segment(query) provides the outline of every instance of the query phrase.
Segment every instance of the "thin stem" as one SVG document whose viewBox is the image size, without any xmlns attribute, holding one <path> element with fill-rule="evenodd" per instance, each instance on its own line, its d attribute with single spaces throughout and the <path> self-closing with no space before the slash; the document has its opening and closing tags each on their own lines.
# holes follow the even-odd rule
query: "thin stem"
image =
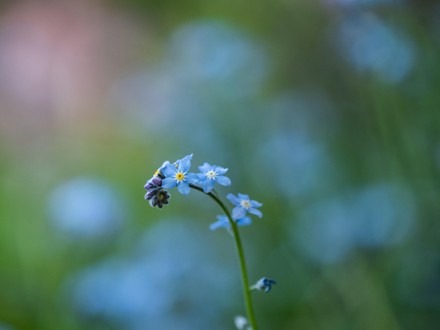
<svg viewBox="0 0 440 330">
<path fill-rule="evenodd" d="M 241 273 L 243 292 L 245 303 L 246 310 L 248 318 L 253 330 L 258 330 L 254 313 L 251 295 L 245 258 L 242 244 L 237 224 L 233 219 L 228 209 L 217 195 L 209 191 L 208 195 L 221 207 L 225 214 L 227 216 L 231 226 L 235 242 L 238 255 Z M 204 193 L 203 189 L 190 183 L 190 187 Z"/>
</svg>

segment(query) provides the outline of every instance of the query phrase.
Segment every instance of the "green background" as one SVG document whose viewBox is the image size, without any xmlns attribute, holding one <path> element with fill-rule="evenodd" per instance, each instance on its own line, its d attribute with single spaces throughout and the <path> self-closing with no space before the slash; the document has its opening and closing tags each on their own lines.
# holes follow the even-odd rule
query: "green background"
<svg viewBox="0 0 440 330">
<path fill-rule="evenodd" d="M 278 280 L 271 293 L 254 292 L 256 315 L 261 329 L 435 329 L 440 322 L 439 183 L 440 170 L 439 87 L 440 7 L 433 1 L 191 1 L 87 1 L 3 2 L 0 12 L 0 329 L 232 329 L 235 315 L 245 314 L 233 241 L 225 230 L 212 232 L 207 229 L 221 209 L 195 190 L 186 198 L 173 189 L 170 205 L 161 210 L 151 208 L 143 198 L 143 184 L 161 164 L 194 153 L 192 172 L 205 162 L 227 167 L 232 187 L 218 187 L 219 194 L 244 193 L 263 203 L 263 217 L 241 231 L 252 283 L 264 275 Z"/>
</svg>

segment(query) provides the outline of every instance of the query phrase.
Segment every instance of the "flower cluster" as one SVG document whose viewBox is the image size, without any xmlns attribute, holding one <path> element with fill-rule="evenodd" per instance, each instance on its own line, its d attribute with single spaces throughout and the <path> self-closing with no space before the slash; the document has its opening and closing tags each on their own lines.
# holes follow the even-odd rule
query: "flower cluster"
<svg viewBox="0 0 440 330">
<path fill-rule="evenodd" d="M 191 185 L 202 190 L 206 193 L 211 193 L 214 189 L 216 183 L 225 186 L 231 185 L 231 180 L 224 175 L 229 169 L 215 165 L 211 165 L 206 162 L 202 165 L 198 167 L 199 173 L 190 173 L 192 154 L 184 157 L 173 163 L 166 161 L 161 166 L 147 182 L 144 187 L 148 191 L 145 195 L 145 199 L 150 201 L 152 207 L 156 206 L 160 208 L 169 203 L 170 195 L 166 189 L 170 189 L 176 187 L 181 194 L 185 195 L 189 195 Z M 261 218 L 263 214 L 257 208 L 263 205 L 256 201 L 250 199 L 248 195 L 238 194 L 238 197 L 232 194 L 228 194 L 227 198 L 235 207 L 232 212 L 232 217 L 239 226 L 246 226 L 251 224 L 252 220 L 245 215 L 249 213 L 257 216 Z M 210 229 L 214 230 L 218 228 L 230 228 L 229 219 L 225 216 L 217 216 L 218 221 L 210 225 Z"/>
<path fill-rule="evenodd" d="M 213 191 L 215 183 L 225 186 L 231 185 L 231 180 L 224 175 L 229 169 L 215 165 L 211 165 L 205 162 L 202 166 L 199 166 L 200 173 L 190 173 L 192 154 L 184 157 L 173 163 L 166 161 L 162 165 L 154 174 L 152 178 L 148 180 L 144 188 L 148 191 L 144 198 L 151 201 L 159 192 L 176 187 L 181 194 L 188 195 L 190 191 L 190 185 L 198 187 L 206 193 Z M 150 205 L 155 206 L 162 207 L 162 205 L 150 201 Z"/>
<path fill-rule="evenodd" d="M 192 157 L 192 153 L 172 163 L 168 161 L 164 162 L 162 165 L 146 183 L 144 187 L 146 190 L 145 199 L 148 200 L 151 206 L 161 208 L 165 205 L 169 204 L 170 195 L 168 189 L 176 188 L 183 195 L 188 195 L 192 188 L 208 195 L 225 211 L 225 215 L 217 215 L 217 221 L 210 225 L 210 230 L 215 230 L 219 228 L 224 228 L 230 231 L 236 242 L 242 271 L 243 283 L 247 283 L 247 279 L 244 256 L 237 228 L 237 226 L 246 226 L 251 225 L 252 221 L 249 215 L 254 215 L 260 218 L 262 217 L 262 213 L 259 209 L 263 204 L 251 199 L 248 195 L 239 193 L 237 196 L 233 194 L 229 193 L 226 197 L 234 206 L 231 213 L 214 190 L 216 183 L 223 186 L 231 186 L 231 180 L 225 175 L 229 169 L 214 165 L 212 165 L 206 162 L 202 165 L 198 167 L 199 173 L 190 173 Z M 248 312 L 249 322 L 243 317 L 237 317 L 235 321 L 237 329 L 252 329 L 255 324 L 255 319 L 252 312 Z M 272 286 L 276 281 L 263 277 L 255 284 L 249 288 L 266 292 L 270 291 Z M 250 290 L 246 289 L 245 294 L 246 305 L 251 306 Z"/>
</svg>

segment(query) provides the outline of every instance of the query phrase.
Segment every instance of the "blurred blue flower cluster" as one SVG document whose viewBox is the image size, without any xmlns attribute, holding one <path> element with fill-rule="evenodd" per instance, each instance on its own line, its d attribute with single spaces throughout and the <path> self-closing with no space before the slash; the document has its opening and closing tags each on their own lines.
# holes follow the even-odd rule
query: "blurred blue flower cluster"
<svg viewBox="0 0 440 330">
<path fill-rule="evenodd" d="M 102 238 L 115 233 L 123 223 L 125 214 L 125 206 L 122 198 L 115 188 L 110 184 L 104 180 L 92 177 L 77 177 L 63 183 L 54 189 L 49 198 L 48 207 L 50 218 L 55 227 L 73 239 L 82 238 L 91 238 L 95 239 Z"/>
<path fill-rule="evenodd" d="M 416 209 L 413 196 L 406 188 L 396 184 L 380 184 L 367 187 L 362 190 L 337 198 L 326 200 L 322 203 L 312 204 L 301 213 L 298 223 L 292 229 L 292 236 L 297 247 L 303 254 L 318 264 L 326 264 L 339 262 L 345 260 L 357 247 L 371 249 L 395 245 L 405 239 L 411 232 L 415 224 Z"/>
<path fill-rule="evenodd" d="M 233 278 L 208 238 L 200 232 L 196 225 L 191 226 L 191 219 L 164 219 L 158 224 L 147 230 L 142 238 L 132 249 L 121 256 L 109 258 L 76 273 L 66 282 L 64 291 L 71 301 L 75 310 L 85 319 L 89 318 L 120 328 L 129 330 L 152 329 L 202 329 L 211 328 L 212 324 L 222 324 L 221 316 L 215 311 L 227 305 L 230 296 L 223 294 L 235 286 Z M 204 267 L 200 267 L 200 260 L 203 260 Z M 211 289 L 200 290 L 201 286 Z M 194 234 L 199 238 L 194 240 Z M 215 273 L 216 277 L 210 276 Z M 211 308 L 215 305 L 216 309 Z"/>
<path fill-rule="evenodd" d="M 344 56 L 349 63 L 357 70 L 361 72 L 371 72 L 378 75 L 384 80 L 390 83 L 397 83 L 403 80 L 411 71 L 415 63 L 416 59 L 414 45 L 403 35 L 397 32 L 390 26 L 382 21 L 372 13 L 368 13 L 361 15 L 353 15 L 346 18 L 340 22 L 339 29 L 339 41 L 342 46 L 341 49 L 345 50 Z"/>
<path fill-rule="evenodd" d="M 172 126 L 168 136 L 174 139 L 185 139 L 192 149 L 210 151 L 210 145 L 216 144 L 216 153 L 226 155 L 225 142 L 218 130 L 212 129 L 212 122 L 222 123 L 223 119 L 217 117 L 226 107 L 236 110 L 238 116 L 243 108 L 255 108 L 255 99 L 261 91 L 271 71 L 271 63 L 266 49 L 257 39 L 225 21 L 204 19 L 190 22 L 176 28 L 163 50 L 164 55 L 162 60 L 122 79 L 115 83 L 110 94 L 111 102 L 115 104 L 120 111 L 114 113 L 130 127 L 141 125 L 142 132 L 160 132 Z M 192 129 L 195 118 L 198 124 L 197 130 Z M 179 125 L 174 125 L 176 116 L 179 116 Z M 179 115 L 185 112 L 185 116 Z"/>
</svg>

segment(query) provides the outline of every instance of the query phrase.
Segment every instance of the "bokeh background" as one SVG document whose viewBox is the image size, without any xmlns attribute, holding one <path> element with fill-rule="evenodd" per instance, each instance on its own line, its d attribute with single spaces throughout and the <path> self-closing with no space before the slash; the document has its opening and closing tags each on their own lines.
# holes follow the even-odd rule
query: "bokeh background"
<svg viewBox="0 0 440 330">
<path fill-rule="evenodd" d="M 220 209 L 195 190 L 186 198 L 172 191 L 172 204 L 161 210 L 151 208 L 144 200 L 143 184 L 162 163 L 194 152 L 193 171 L 205 161 L 229 168 L 232 187 L 219 187 L 219 193 L 246 193 L 263 204 L 264 217 L 241 229 L 252 282 L 265 275 L 279 282 L 269 294 L 254 293 L 257 317 L 262 329 L 437 329 L 440 322 L 440 114 L 440 6 L 436 1 L 374 0 L 140 1 L 77 1 L 2 1 L 0 11 L 0 330 L 68 329 L 234 329 L 233 317 L 244 313 L 238 268 L 233 241 L 226 231 L 208 231 Z"/>
</svg>

